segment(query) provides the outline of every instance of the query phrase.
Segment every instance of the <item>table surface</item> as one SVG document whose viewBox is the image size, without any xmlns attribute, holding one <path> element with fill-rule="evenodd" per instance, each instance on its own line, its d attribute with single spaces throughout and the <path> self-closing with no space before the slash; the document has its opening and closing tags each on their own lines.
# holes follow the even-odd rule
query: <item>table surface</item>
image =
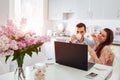
<svg viewBox="0 0 120 80">
<path fill-rule="evenodd" d="M 87 79 L 86 75 L 92 72 L 98 74 L 97 76 L 92 79 L 93 80 L 104 80 L 112 70 L 112 67 L 98 64 L 96 64 L 88 71 L 86 71 L 74 68 L 71 67 L 58 64 L 54 63 L 56 64 L 48 65 L 48 67 L 46 67 L 45 78 L 45 80 L 92 80 L 88 78 Z M 34 74 L 31 68 L 34 66 L 30 66 L 26 68 L 30 70 L 27 70 L 26 73 L 26 80 L 35 80 L 33 74 L 34 76 Z M 14 80 L 14 73 L 12 72 L 9 73 L 1 75 L 0 76 L 0 80 Z"/>
</svg>

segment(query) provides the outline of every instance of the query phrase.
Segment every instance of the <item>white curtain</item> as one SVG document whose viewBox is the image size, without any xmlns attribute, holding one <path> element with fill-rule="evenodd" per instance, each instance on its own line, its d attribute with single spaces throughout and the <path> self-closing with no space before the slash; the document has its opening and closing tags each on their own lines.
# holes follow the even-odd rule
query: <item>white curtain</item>
<svg viewBox="0 0 120 80">
<path fill-rule="evenodd" d="M 26 18 L 27 20 L 27 24 L 24 28 L 24 30 L 32 30 L 36 32 L 38 34 L 42 34 L 43 20 L 43 0 L 16 0 L 15 4 L 16 2 L 16 7 L 15 11 L 16 15 L 16 19 L 19 20 L 22 18 Z"/>
</svg>

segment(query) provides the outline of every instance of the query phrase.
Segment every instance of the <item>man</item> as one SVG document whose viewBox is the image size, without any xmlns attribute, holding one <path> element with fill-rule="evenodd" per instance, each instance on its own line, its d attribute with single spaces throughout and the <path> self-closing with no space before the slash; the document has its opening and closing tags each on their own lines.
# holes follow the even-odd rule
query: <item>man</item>
<svg viewBox="0 0 120 80">
<path fill-rule="evenodd" d="M 76 35 L 74 35 L 71 37 L 71 41 L 69 42 L 79 44 L 85 44 L 91 46 L 93 49 L 94 45 L 94 42 L 89 40 L 90 39 L 85 38 L 84 36 L 86 32 L 86 25 L 83 23 L 79 23 L 75 26 L 77 27 Z"/>
</svg>

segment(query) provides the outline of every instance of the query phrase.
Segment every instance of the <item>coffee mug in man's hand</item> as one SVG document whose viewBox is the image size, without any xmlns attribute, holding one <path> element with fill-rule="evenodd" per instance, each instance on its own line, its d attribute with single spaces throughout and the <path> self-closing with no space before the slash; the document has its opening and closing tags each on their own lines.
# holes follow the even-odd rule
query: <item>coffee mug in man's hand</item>
<svg viewBox="0 0 120 80">
<path fill-rule="evenodd" d="M 80 34 L 76 34 L 76 37 L 79 41 L 81 39 L 82 35 Z"/>
</svg>

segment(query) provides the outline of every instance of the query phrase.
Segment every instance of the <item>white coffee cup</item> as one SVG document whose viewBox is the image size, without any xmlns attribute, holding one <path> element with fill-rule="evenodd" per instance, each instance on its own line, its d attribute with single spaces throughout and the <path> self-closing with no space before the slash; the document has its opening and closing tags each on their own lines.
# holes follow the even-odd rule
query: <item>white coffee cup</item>
<svg viewBox="0 0 120 80">
<path fill-rule="evenodd" d="M 77 39 L 80 40 L 82 36 L 81 34 L 76 34 Z"/>
</svg>

